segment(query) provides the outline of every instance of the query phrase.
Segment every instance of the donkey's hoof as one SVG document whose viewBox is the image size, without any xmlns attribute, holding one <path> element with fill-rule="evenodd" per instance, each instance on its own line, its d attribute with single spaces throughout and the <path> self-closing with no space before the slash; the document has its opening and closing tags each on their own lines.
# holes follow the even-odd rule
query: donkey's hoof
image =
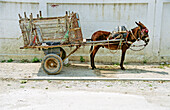
<svg viewBox="0 0 170 110">
<path fill-rule="evenodd" d="M 93 68 L 92 66 L 92 70 L 96 69 L 95 65 Z"/>
<path fill-rule="evenodd" d="M 123 67 L 121 67 L 121 70 L 127 70 Z"/>
</svg>

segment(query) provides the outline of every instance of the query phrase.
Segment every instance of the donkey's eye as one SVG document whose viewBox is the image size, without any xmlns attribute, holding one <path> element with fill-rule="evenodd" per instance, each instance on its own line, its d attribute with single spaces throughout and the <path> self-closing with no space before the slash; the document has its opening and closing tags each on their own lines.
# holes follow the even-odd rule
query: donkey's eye
<svg viewBox="0 0 170 110">
<path fill-rule="evenodd" d="M 145 32 L 148 33 L 148 31 L 149 30 L 145 29 Z"/>
</svg>

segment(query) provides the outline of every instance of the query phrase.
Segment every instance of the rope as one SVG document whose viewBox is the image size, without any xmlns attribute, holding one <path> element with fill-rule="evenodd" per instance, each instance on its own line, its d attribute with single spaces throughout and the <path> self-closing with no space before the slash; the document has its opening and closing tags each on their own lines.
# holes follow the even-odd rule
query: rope
<svg viewBox="0 0 170 110">
<path fill-rule="evenodd" d="M 120 37 L 121 35 L 119 44 L 115 52 L 112 52 L 110 47 L 109 44 L 109 38 L 108 41 L 108 48 L 110 52 L 110 53 L 114 54 L 117 53 L 118 49 L 121 49 L 122 43 L 122 39 L 123 35 L 121 34 L 119 35 Z"/>
<path fill-rule="evenodd" d="M 128 46 L 130 50 L 131 49 L 133 51 L 139 51 L 143 50 L 146 46 L 146 44 L 140 45 L 131 45 L 130 47 L 127 45 L 127 41 L 128 43 L 127 39 L 126 37 L 126 44 L 125 42 L 126 46 Z M 144 46 L 144 47 L 138 50 L 132 49 L 131 47 L 142 47 L 140 46 Z M 137 41 L 137 40 L 132 31 L 131 29 L 130 31 L 131 33 L 133 38 Z"/>
<path fill-rule="evenodd" d="M 134 39 L 137 40 L 137 39 L 134 35 L 131 29 L 130 31 Z"/>
<path fill-rule="evenodd" d="M 138 50 L 137 50 L 130 48 L 128 49 L 131 49 L 133 51 L 139 51 L 143 50 L 146 46 L 145 44 L 144 47 Z"/>
<path fill-rule="evenodd" d="M 134 51 L 139 51 L 143 50 L 146 46 L 148 44 L 143 44 L 141 45 L 131 45 L 130 47 L 131 50 Z M 143 48 L 136 50 L 137 49 L 132 49 L 131 47 L 141 47 L 144 46 Z"/>
</svg>

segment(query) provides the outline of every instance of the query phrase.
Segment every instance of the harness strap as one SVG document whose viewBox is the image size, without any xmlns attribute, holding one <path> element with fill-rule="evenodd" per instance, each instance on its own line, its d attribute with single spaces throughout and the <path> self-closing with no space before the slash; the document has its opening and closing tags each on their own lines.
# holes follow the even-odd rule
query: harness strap
<svg viewBox="0 0 170 110">
<path fill-rule="evenodd" d="M 112 33 L 110 33 L 109 37 L 106 39 L 108 40 L 112 37 Z"/>
<path fill-rule="evenodd" d="M 128 35 L 129 35 L 129 31 L 127 31 L 127 34 L 125 38 L 127 39 Z"/>
<path fill-rule="evenodd" d="M 131 29 L 130 31 L 134 39 L 137 40 L 132 31 Z"/>
<path fill-rule="evenodd" d="M 129 31 L 127 31 L 127 35 L 125 39 L 126 39 L 125 43 L 132 44 L 133 42 L 127 40 L 129 33 Z M 132 35 L 134 34 L 132 33 L 131 31 Z"/>
</svg>

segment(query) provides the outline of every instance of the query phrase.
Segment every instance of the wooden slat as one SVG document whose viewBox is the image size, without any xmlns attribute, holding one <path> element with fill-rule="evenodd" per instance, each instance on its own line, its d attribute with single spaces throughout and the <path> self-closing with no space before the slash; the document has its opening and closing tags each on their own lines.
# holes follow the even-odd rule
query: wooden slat
<svg viewBox="0 0 170 110">
<path fill-rule="evenodd" d="M 47 29 L 43 29 L 42 32 L 44 34 L 50 34 L 48 33 L 55 34 L 56 32 L 56 30 L 52 29 L 51 30 Z"/>
<path fill-rule="evenodd" d="M 58 24 L 65 25 L 65 23 L 52 22 L 38 22 L 34 24 L 39 25 L 57 25 Z"/>
<path fill-rule="evenodd" d="M 74 28 L 70 29 L 70 31 L 81 30 L 81 28 L 79 26 L 78 28 Z"/>
<path fill-rule="evenodd" d="M 33 18 L 33 20 L 47 20 L 58 19 L 62 19 L 66 17 L 64 16 L 60 16 L 62 17 L 51 17 L 38 19 L 37 18 Z M 26 18 L 29 20 L 31 19 Z M 70 18 L 70 16 L 67 17 Z M 22 21 L 24 20 L 23 18 Z"/>
<path fill-rule="evenodd" d="M 44 25 L 37 25 L 35 26 L 40 26 L 41 28 L 45 28 L 56 27 L 58 29 L 59 28 L 63 28 L 63 29 L 67 28 L 63 25 L 51 24 L 48 24 Z"/>
<path fill-rule="evenodd" d="M 48 34 L 43 34 L 43 38 L 48 37 L 48 38 L 53 37 L 57 37 L 55 38 L 59 37 L 63 37 L 65 35 L 63 34 L 59 34 L 47 33 Z"/>
<path fill-rule="evenodd" d="M 58 23 L 58 20 L 60 20 L 61 23 L 66 23 L 64 21 L 66 20 L 64 19 L 50 19 L 46 20 L 38 19 L 33 21 L 35 22 L 33 23 L 43 23 L 41 22 L 48 23 Z"/>
<path fill-rule="evenodd" d="M 57 26 L 55 25 L 50 25 L 48 26 L 41 26 L 41 29 L 56 29 L 57 31 Z M 38 25 L 37 24 L 37 26 L 38 26 Z"/>
<path fill-rule="evenodd" d="M 56 38 L 44 38 L 44 40 L 59 40 L 63 39 L 63 37 L 60 37 Z"/>
</svg>

